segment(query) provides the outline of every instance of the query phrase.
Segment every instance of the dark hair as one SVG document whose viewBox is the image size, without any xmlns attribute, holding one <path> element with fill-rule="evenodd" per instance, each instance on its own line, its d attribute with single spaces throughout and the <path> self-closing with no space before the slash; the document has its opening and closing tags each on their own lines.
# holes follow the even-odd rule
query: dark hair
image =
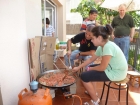
<svg viewBox="0 0 140 105">
<path fill-rule="evenodd" d="M 99 37 L 97 36 L 102 36 L 104 40 L 105 39 L 108 39 L 109 35 L 111 35 L 113 30 L 112 26 L 108 24 L 104 25 L 106 26 L 97 26 L 92 29 L 92 31 L 91 31 L 94 36 Z"/>
<path fill-rule="evenodd" d="M 50 21 L 47 17 L 46 20 L 46 24 L 50 24 Z"/>
<path fill-rule="evenodd" d="M 95 26 L 96 25 L 91 25 L 91 24 L 87 26 L 87 31 L 91 32 L 92 30 Z"/>
<path fill-rule="evenodd" d="M 89 12 L 89 16 L 91 14 L 98 14 L 98 11 L 97 10 L 93 8 L 93 10 L 92 8 Z"/>
</svg>

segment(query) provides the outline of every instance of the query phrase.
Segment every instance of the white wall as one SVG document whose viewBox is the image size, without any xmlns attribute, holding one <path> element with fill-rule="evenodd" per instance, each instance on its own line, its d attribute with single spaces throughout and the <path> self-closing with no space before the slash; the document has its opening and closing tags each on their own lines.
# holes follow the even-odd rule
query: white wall
<svg viewBox="0 0 140 105">
<path fill-rule="evenodd" d="M 66 20 L 69 20 L 70 22 L 70 24 L 81 24 L 83 20 L 82 15 L 81 17 L 80 13 L 71 13 L 70 10 L 78 7 L 78 6 L 81 1 L 82 0 L 66 0 L 66 8 L 67 6 L 66 11 Z"/>
<path fill-rule="evenodd" d="M 26 2 L 25 8 L 26 18 L 25 16 L 26 20 L 26 29 L 28 38 L 31 38 L 35 36 L 41 36 L 42 34 L 42 19 L 41 15 L 42 17 L 41 12 L 41 0 L 25 0 Z"/>
<path fill-rule="evenodd" d="M 29 88 L 30 77 L 29 76 L 28 59 L 27 40 L 29 38 L 33 37 L 37 35 L 41 35 L 41 8 L 41 0 L 0 0 L 0 82 L 2 94 L 3 101 L 3 105 L 17 105 L 18 99 L 18 95 L 21 90 L 25 88 Z"/>
</svg>

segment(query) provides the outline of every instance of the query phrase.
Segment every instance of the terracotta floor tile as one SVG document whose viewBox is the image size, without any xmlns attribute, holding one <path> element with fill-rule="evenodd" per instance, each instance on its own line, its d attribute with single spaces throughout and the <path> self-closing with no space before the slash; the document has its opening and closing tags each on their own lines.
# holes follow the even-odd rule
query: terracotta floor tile
<svg viewBox="0 0 140 105">
<path fill-rule="evenodd" d="M 128 105 L 140 105 L 140 103 L 128 102 Z M 126 102 L 120 102 L 120 105 L 126 105 Z"/>
<path fill-rule="evenodd" d="M 68 99 L 64 99 L 64 97 L 63 96 L 59 96 L 55 95 L 57 96 L 53 99 L 53 105 L 72 105 L 72 104 L 74 100 L 73 98 Z"/>
<path fill-rule="evenodd" d="M 74 104 L 72 105 L 80 105 L 80 100 L 79 99 L 75 97 Z M 84 97 L 81 98 L 82 102 L 83 103 L 87 102 L 91 100 L 90 98 L 82 98 Z M 83 105 L 83 104 L 82 103 L 82 105 Z"/>
<path fill-rule="evenodd" d="M 120 95 L 120 101 L 126 101 L 126 90 L 121 90 Z M 129 93 L 128 97 L 128 101 L 131 102 L 134 100 L 132 98 Z M 118 101 L 118 91 L 116 90 L 114 90 L 115 95 Z"/>
<path fill-rule="evenodd" d="M 85 92 L 85 88 L 83 87 L 80 88 L 82 89 L 77 89 L 76 93 L 78 93 L 76 94 L 83 98 L 90 98 L 90 96 L 86 94 L 85 94 L 84 90 Z"/>
<path fill-rule="evenodd" d="M 96 86 L 97 86 L 98 89 L 102 89 L 103 87 L 103 82 L 97 82 Z"/>
<path fill-rule="evenodd" d="M 119 105 L 121 104 L 117 101 L 108 100 L 107 105 Z M 105 100 L 101 100 L 100 104 L 98 105 L 105 105 Z"/>
<path fill-rule="evenodd" d="M 130 98 L 128 99 L 132 99 L 128 102 L 133 102 L 138 104 L 136 105 L 140 105 L 140 93 L 132 92 L 133 91 L 129 92 L 129 96 Z"/>
<path fill-rule="evenodd" d="M 111 88 L 110 90 L 108 100 L 116 101 L 117 100 L 114 94 L 114 92 Z M 105 89 L 104 92 L 102 100 L 106 100 L 107 89 Z M 99 93 L 101 97 L 102 90 L 101 88 L 99 92 Z"/>
</svg>

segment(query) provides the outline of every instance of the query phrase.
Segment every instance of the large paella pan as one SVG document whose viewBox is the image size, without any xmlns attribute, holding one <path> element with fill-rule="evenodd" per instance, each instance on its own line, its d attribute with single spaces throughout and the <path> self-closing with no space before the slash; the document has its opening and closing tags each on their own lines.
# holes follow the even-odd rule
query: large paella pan
<svg viewBox="0 0 140 105">
<path fill-rule="evenodd" d="M 68 70 L 62 70 L 64 71 L 60 70 L 49 70 L 41 74 L 37 77 L 37 80 L 39 83 L 40 84 L 43 86 L 50 88 L 60 88 L 69 86 L 75 83 L 76 81 L 75 77 L 72 75 L 66 75 L 68 74 Z"/>
</svg>

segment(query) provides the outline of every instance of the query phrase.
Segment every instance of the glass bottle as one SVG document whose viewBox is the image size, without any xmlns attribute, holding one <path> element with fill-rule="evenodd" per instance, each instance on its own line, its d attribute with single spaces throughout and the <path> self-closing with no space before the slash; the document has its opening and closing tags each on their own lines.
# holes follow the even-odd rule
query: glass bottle
<svg viewBox="0 0 140 105">
<path fill-rule="evenodd" d="M 56 41 L 56 50 L 60 49 L 59 48 L 59 40 L 57 36 Z"/>
</svg>

